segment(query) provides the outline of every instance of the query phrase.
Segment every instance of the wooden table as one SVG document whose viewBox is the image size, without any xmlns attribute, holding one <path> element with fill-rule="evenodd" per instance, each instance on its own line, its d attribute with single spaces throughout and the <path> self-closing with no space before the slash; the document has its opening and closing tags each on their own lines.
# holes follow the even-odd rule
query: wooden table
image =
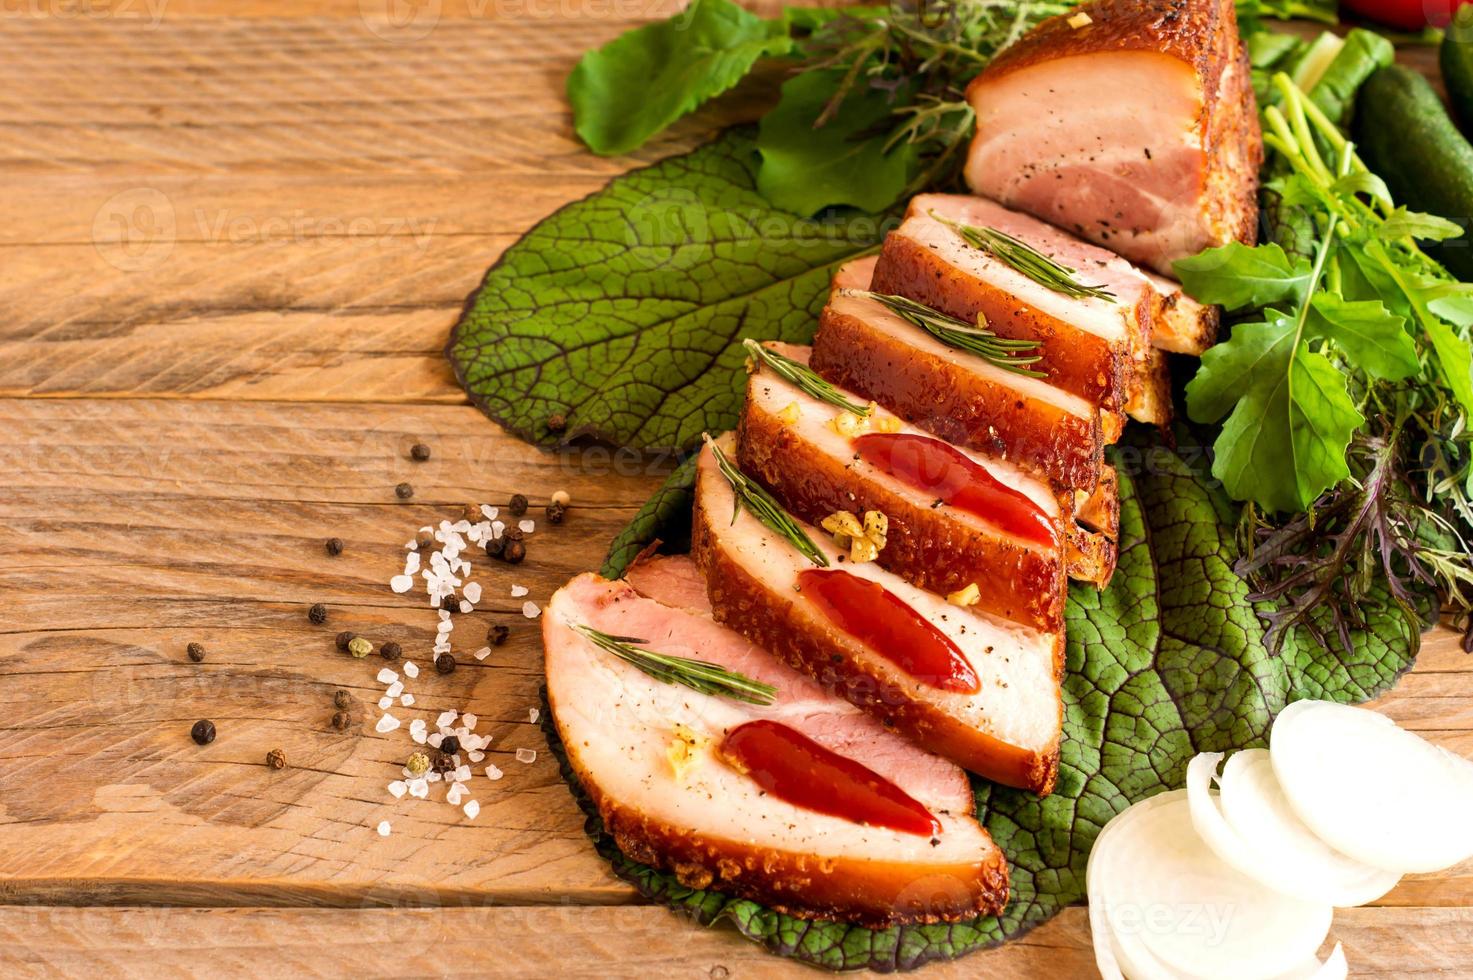
<svg viewBox="0 0 1473 980">
<path fill-rule="evenodd" d="M 509 437 L 467 405 L 439 352 L 464 298 L 498 254 L 536 220 L 638 161 L 597 159 L 573 141 L 561 84 L 579 52 L 662 10 L 656 0 L 39 0 L 0 8 L 0 450 L 6 490 L 0 496 L 0 705 L 0 975 L 203 973 L 707 976 L 810 974 L 763 954 L 725 928 L 701 931 L 643 903 L 598 860 L 528 711 L 539 702 L 540 642 L 508 588 L 520 582 L 540 601 L 571 574 L 589 568 L 660 477 L 633 459 L 539 453 Z M 489 596 L 456 638 L 503 622 L 512 638 L 486 660 L 416 680 L 417 718 L 447 707 L 477 712 L 506 778 L 472 782 L 483 812 L 473 822 L 442 802 L 395 801 L 385 792 L 410 747 L 403 733 L 375 734 L 378 661 L 355 661 L 333 648 L 340 628 L 398 641 L 424 667 L 436 619 L 425 604 L 386 589 L 417 526 L 522 492 L 539 502 L 561 487 L 575 499 L 567 524 L 534 533 L 525 565 L 481 572 Z M 1358 975 L 1473 972 L 1473 875 L 1408 880 L 1377 907 L 1340 913 L 1335 924 Z M 1473 755 L 1473 672 L 1445 634 L 1383 705 L 1398 721 Z M 1020 941 L 929 975 L 1061 976 L 1091 972 L 1086 915 L 1076 908 Z M 648 161 L 691 145 L 763 97 L 762 87 L 690 122 L 638 155 Z M 357 699 L 348 733 L 329 727 L 338 688 Z M 206 716 L 219 726 L 213 745 L 193 745 L 189 726 Z M 329 624 L 312 626 L 305 610 L 326 602 Z M 432 446 L 430 462 L 408 460 L 413 442 Z M 288 769 L 263 765 L 271 748 L 286 752 Z M 329 535 L 347 542 L 340 558 L 323 553 Z M 184 656 L 191 640 L 208 648 L 203 664 Z M 535 764 L 515 762 L 516 748 L 539 749 Z M 411 502 L 394 497 L 399 481 L 414 483 Z"/>
</svg>

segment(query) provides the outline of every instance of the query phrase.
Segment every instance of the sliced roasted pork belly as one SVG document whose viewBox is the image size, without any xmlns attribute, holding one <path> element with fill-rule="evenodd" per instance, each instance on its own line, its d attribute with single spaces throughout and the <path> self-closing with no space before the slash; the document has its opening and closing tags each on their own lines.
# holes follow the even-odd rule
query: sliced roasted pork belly
<svg viewBox="0 0 1473 980">
<path fill-rule="evenodd" d="M 794 515 L 814 525 L 840 510 L 858 515 L 877 510 L 888 518 L 887 541 L 877 561 L 919 587 L 944 595 L 978 586 L 977 609 L 1045 630 L 1062 630 L 1065 583 L 1062 553 L 1072 508 L 1072 494 L 1060 499 L 1045 483 L 1006 462 L 954 447 L 878 408 L 865 419 L 809 395 L 765 367 L 750 376 L 739 436 L 740 467 L 771 490 Z M 772 342 L 767 348 L 806 365 L 809 349 Z M 855 394 L 841 392 L 852 403 L 864 404 Z"/>
<path fill-rule="evenodd" d="M 1007 869 L 1004 857 L 972 817 L 973 797 L 963 771 L 923 750 L 706 616 L 643 594 L 630 585 L 584 574 L 556 593 L 543 614 L 548 699 L 572 770 L 597 806 L 605 825 L 628 857 L 674 872 L 686 884 L 755 900 L 793 915 L 842 919 L 874 926 L 967 918 L 999 912 L 1007 899 Z M 935 820 L 921 833 L 860 822 L 785 801 L 781 788 L 763 787 L 761 771 L 741 772 L 731 750 L 739 737 L 776 731 L 800 746 L 813 745 L 867 771 Z M 640 638 L 650 650 L 711 662 L 776 687 L 776 701 L 762 708 L 700 693 L 683 686 L 662 683 L 597 647 L 572 627 L 577 623 L 614 636 Z M 700 577 L 690 560 L 664 559 L 659 573 L 642 579 L 646 588 L 673 587 L 677 602 Z M 768 756 L 774 771 L 784 760 Z"/>
<path fill-rule="evenodd" d="M 1152 343 L 1157 349 L 1169 352 L 1199 356 L 1215 342 L 1220 322 L 1220 311 L 1218 307 L 1201 304 L 1186 295 L 1180 283 L 1156 274 L 1147 272 L 1147 276 L 1160 296 L 1160 304 L 1153 316 Z"/>
<path fill-rule="evenodd" d="M 1011 462 L 1066 488 L 1089 490 L 1097 483 L 1101 462 L 1102 436 L 1098 409 L 1086 400 L 1044 382 L 1009 371 L 968 352 L 953 348 L 887 310 L 880 302 L 848 291 L 857 287 L 842 285 L 862 280 L 864 269 L 843 268 L 835 278 L 836 288 L 821 317 L 810 360 L 815 370 L 826 378 L 884 406 L 907 421 L 950 442 Z"/>
<path fill-rule="evenodd" d="M 1045 21 L 998 56 L 969 86 L 966 94 L 978 117 L 964 173 L 976 193 L 1028 212 L 1170 276 L 1172 261 L 1232 240 L 1250 242 L 1255 234 L 1257 177 L 1262 150 L 1246 55 L 1239 41 L 1233 0 L 1097 0 Z"/>
<path fill-rule="evenodd" d="M 1061 718 L 1062 634 L 1038 631 L 954 604 L 912 585 L 873 562 L 851 562 L 820 529 L 800 525 L 822 555 L 823 565 L 817 564 L 743 508 L 734 509 L 733 492 L 708 445 L 698 461 L 692 536 L 693 555 L 704 571 L 715 617 L 932 751 L 995 781 L 1044 793 L 1051 791 L 1057 772 Z M 728 439 L 727 456 L 737 456 Z"/>
<path fill-rule="evenodd" d="M 1045 373 L 1048 382 L 1105 409 L 1119 411 L 1125 401 L 1130 371 L 1139 350 L 1148 346 L 1151 311 L 1157 299 L 1153 286 L 1123 259 L 1031 217 L 981 198 L 961 195 L 920 194 L 911 200 L 904 222 L 886 237 L 873 276 L 873 291 L 904 296 L 970 323 L 983 316 L 989 329 L 1005 337 L 1039 341 L 1039 362 L 1032 367 Z M 1070 296 L 1035 281 L 988 251 L 970 245 L 952 225 L 996 230 L 1019 240 L 1074 272 L 1077 283 L 1108 290 L 1114 297 Z"/>
</svg>

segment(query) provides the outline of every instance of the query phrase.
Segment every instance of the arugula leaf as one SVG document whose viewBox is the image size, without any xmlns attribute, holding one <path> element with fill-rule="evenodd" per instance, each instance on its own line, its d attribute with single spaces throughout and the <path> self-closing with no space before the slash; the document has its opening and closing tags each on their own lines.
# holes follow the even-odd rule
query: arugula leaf
<svg viewBox="0 0 1473 980">
<path fill-rule="evenodd" d="M 824 125 L 816 125 L 845 75 L 838 70 L 815 70 L 800 73 L 783 84 L 780 103 L 761 119 L 757 147 L 762 159 L 757 178 L 758 189 L 773 205 L 801 215 L 812 215 L 831 206 L 847 205 L 870 211 L 884 211 L 903 194 L 918 165 L 916 146 L 904 142 L 886 151 L 884 139 L 868 138 L 889 124 L 897 100 L 903 100 L 904 91 L 888 92 L 866 86 L 855 86 Z"/>
<path fill-rule="evenodd" d="M 1345 375 L 1322 354 L 1309 350 L 1295 317 L 1269 309 L 1264 322 L 1237 324 L 1229 340 L 1205 352 L 1200 369 L 1187 388 L 1188 410 L 1194 421 L 1216 422 L 1232 408 L 1217 440 L 1212 472 L 1235 499 L 1253 500 L 1270 511 L 1301 511 L 1325 489 L 1350 475 L 1344 454 L 1352 434 L 1365 421 L 1348 395 Z"/>
<path fill-rule="evenodd" d="M 1465 229 L 1457 223 L 1433 214 L 1409 211 L 1403 206 L 1398 206 L 1382 222 L 1376 231 L 1377 237 L 1384 239 L 1395 239 L 1406 237 L 1424 240 L 1442 241 L 1463 235 Z"/>
<path fill-rule="evenodd" d="M 970 953 L 1016 937 L 1084 897 L 1084 873 L 1090 847 L 1103 823 L 1130 803 L 1182 784 L 1185 766 L 1195 752 L 1264 745 L 1273 718 L 1289 701 L 1310 696 L 1356 703 L 1386 691 L 1412 662 L 1407 624 L 1381 593 L 1362 610 L 1368 627 L 1353 634 L 1351 648 L 1326 651 L 1307 639 L 1302 628 L 1290 629 L 1280 656 L 1269 655 L 1259 614 L 1266 609 L 1250 601 L 1246 584 L 1234 574 L 1236 507 L 1201 469 L 1206 452 L 1182 429 L 1176 451 L 1136 438 L 1113 460 L 1121 469 L 1121 539 L 1117 573 L 1104 593 L 1083 585 L 1071 589 L 1067 610 L 1068 650 L 1060 779 L 1055 793 L 1046 798 L 973 779 L 981 819 L 1009 859 L 1013 894 L 1004 915 L 958 923 L 869 929 L 828 921 L 804 921 L 709 890 L 696 890 L 621 853 L 565 763 L 550 712 L 544 712 L 546 732 L 572 790 L 589 816 L 587 830 L 616 873 L 647 897 L 707 925 L 723 920 L 774 953 L 833 970 L 905 970 Z M 681 473 L 660 492 L 666 497 L 689 477 Z M 646 524 L 647 538 L 668 537 L 668 529 Z M 605 575 L 622 571 L 612 557 Z M 1122 466 L 1146 458 L 1147 466 Z"/>
<path fill-rule="evenodd" d="M 784 19 L 766 20 L 727 0 L 693 0 L 687 8 L 665 20 L 625 33 L 597 50 L 586 53 L 567 80 L 567 92 L 574 111 L 575 131 L 593 151 L 606 156 L 630 152 L 685 114 L 739 82 L 761 57 L 789 54 L 795 48 Z"/>
<path fill-rule="evenodd" d="M 1296 303 L 1303 297 L 1311 279 L 1311 265 L 1301 257 L 1290 258 L 1278 244 L 1272 243 L 1254 246 L 1233 242 L 1175 262 L 1172 267 L 1188 294 L 1201 302 L 1223 306 L 1230 311 L 1252 307 L 1267 306 L 1286 301 Z"/>
<path fill-rule="evenodd" d="M 1414 342 L 1406 331 L 1404 318 L 1390 313 L 1380 301 L 1348 301 L 1332 293 L 1318 293 L 1312 298 L 1310 315 L 1305 331 L 1334 341 L 1349 361 L 1373 377 L 1385 380 L 1400 380 L 1414 376 L 1421 368 Z"/>
<path fill-rule="evenodd" d="M 546 445 L 586 435 L 636 449 L 688 449 L 705 430 L 719 431 L 735 425 L 743 392 L 731 383 L 744 364 L 743 337 L 804 343 L 810 340 L 836 265 L 877 245 L 887 227 L 881 217 L 853 212 L 826 220 L 803 219 L 773 208 L 755 189 L 753 132 L 739 128 L 689 154 L 619 177 L 594 195 L 552 214 L 506 251 L 470 299 L 445 350 L 467 394 L 491 417 L 523 438 Z M 546 420 L 563 415 L 565 432 L 552 432 Z"/>
</svg>

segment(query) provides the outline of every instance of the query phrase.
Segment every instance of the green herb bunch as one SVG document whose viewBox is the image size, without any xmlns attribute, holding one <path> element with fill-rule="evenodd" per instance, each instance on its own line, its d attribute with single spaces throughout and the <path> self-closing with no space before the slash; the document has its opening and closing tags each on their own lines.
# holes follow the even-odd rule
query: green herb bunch
<svg viewBox="0 0 1473 980">
<path fill-rule="evenodd" d="M 975 120 L 963 89 L 994 55 L 1043 19 L 1073 9 L 1073 0 L 895 0 L 891 4 L 842 8 L 788 8 L 779 17 L 763 19 L 728 0 L 696 0 L 670 19 L 631 31 L 585 56 L 567 81 L 577 132 L 595 153 L 618 154 L 633 150 L 706 101 L 726 91 L 762 65 L 777 64 L 787 75 L 778 103 L 760 122 L 758 188 L 773 205 L 806 216 L 839 205 L 880 213 L 908 194 L 943 187 L 954 178 Z"/>
<path fill-rule="evenodd" d="M 1239 537 L 1244 554 L 1236 569 L 1257 587 L 1255 598 L 1276 600 L 1273 639 L 1279 644 L 1289 626 L 1305 625 L 1319 641 L 1349 644 L 1349 630 L 1359 625 L 1358 607 L 1383 586 L 1408 619 L 1421 623 L 1441 603 L 1467 610 L 1473 593 L 1473 562 L 1466 542 L 1473 536 L 1473 477 L 1467 421 L 1473 409 L 1473 352 L 1467 339 L 1473 322 L 1473 287 L 1455 280 L 1417 246 L 1463 233 L 1456 223 L 1396 206 L 1381 179 L 1369 171 L 1329 112 L 1320 85 L 1341 73 L 1365 77 L 1383 55 L 1376 46 L 1344 46 L 1359 67 L 1332 62 L 1308 93 L 1285 72 L 1270 73 L 1263 115 L 1272 237 L 1284 241 L 1217 247 L 1175 264 L 1189 295 L 1222 306 L 1237 318 L 1229 338 L 1207 352 L 1186 391 L 1188 412 L 1196 422 L 1221 423 L 1212 471 L 1232 497 L 1246 502 Z"/>
</svg>

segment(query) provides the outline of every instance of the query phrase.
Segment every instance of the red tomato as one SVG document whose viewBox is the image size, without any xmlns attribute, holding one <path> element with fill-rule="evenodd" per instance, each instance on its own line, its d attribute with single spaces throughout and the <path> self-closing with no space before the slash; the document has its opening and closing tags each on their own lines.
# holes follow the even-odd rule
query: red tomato
<svg viewBox="0 0 1473 980">
<path fill-rule="evenodd" d="M 1368 20 L 1407 31 L 1419 31 L 1426 26 L 1446 27 L 1455 9 L 1470 0 L 1342 0 L 1342 6 L 1353 13 Z"/>
</svg>

